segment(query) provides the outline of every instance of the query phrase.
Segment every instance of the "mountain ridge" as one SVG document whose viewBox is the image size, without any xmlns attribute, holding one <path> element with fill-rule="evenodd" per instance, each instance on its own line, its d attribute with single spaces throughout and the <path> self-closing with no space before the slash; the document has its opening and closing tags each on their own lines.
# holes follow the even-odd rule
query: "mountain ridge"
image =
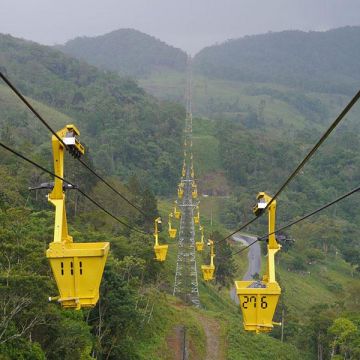
<svg viewBox="0 0 360 360">
<path fill-rule="evenodd" d="M 151 72 L 160 70 L 164 68 L 169 68 L 180 71 L 185 71 L 187 56 L 185 52 L 160 40 L 155 37 L 133 29 L 125 29 L 118 29 L 106 34 L 94 37 L 78 37 L 68 41 L 63 45 L 57 45 L 56 48 L 79 59 L 84 60 L 95 66 L 118 72 L 122 74 L 136 77 L 141 76 L 146 76 Z"/>
</svg>

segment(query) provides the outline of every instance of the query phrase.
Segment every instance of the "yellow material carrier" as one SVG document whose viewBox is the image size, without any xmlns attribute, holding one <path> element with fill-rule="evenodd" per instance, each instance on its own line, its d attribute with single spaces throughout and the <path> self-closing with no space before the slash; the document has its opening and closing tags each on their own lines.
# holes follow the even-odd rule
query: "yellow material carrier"
<svg viewBox="0 0 360 360">
<path fill-rule="evenodd" d="M 197 190 L 197 186 L 194 180 L 192 183 L 192 198 L 196 199 L 198 196 Z"/>
<path fill-rule="evenodd" d="M 203 251 L 204 247 L 204 230 L 203 226 L 200 226 L 199 231 L 200 229 L 201 235 L 201 240 L 200 242 L 196 242 L 196 250 L 200 252 Z"/>
<path fill-rule="evenodd" d="M 176 238 L 177 230 L 176 228 L 172 228 L 171 222 L 171 218 L 173 218 L 173 214 L 171 213 L 169 214 L 168 223 L 168 227 L 169 237 L 172 238 Z"/>
<path fill-rule="evenodd" d="M 196 210 L 197 208 L 197 213 L 194 217 L 194 222 L 195 224 L 199 224 L 200 220 L 200 215 L 199 208 L 197 205 Z"/>
<path fill-rule="evenodd" d="M 173 213 L 176 220 L 177 219 L 179 220 L 181 217 L 181 213 L 178 209 L 177 211 L 176 201 L 174 207 Z"/>
<path fill-rule="evenodd" d="M 79 309 L 83 307 L 94 307 L 99 298 L 99 288 L 106 261 L 110 246 L 108 242 L 90 243 L 74 243 L 72 237 L 68 233 L 67 219 L 66 215 L 64 185 L 62 179 L 56 178 L 52 192 L 48 195 L 48 199 L 55 207 L 55 216 L 54 241 L 50 243 L 46 255 L 49 260 L 52 270 L 60 295 L 50 300 L 56 300 L 65 308 Z M 71 154 L 75 157 L 79 157 L 84 154 L 84 149 L 76 137 L 80 134 L 75 125 L 68 125 L 56 133 L 64 144 L 55 136 L 52 136 L 52 143 L 54 162 L 54 170 L 56 175 L 63 178 L 64 174 L 64 156 L 65 144 Z"/>
<path fill-rule="evenodd" d="M 281 246 L 277 243 L 275 235 L 276 200 L 274 200 L 268 208 L 268 228 L 269 234 L 268 245 L 267 268 L 266 273 L 263 277 L 262 281 L 235 281 L 236 290 L 238 295 L 243 316 L 244 326 L 245 330 L 249 331 L 264 332 L 272 331 L 274 322 L 272 321 L 281 291 L 281 289 L 275 278 L 275 253 L 280 250 Z M 271 201 L 271 197 L 264 192 L 260 192 L 257 197 L 258 203 L 254 208 L 254 212 L 257 216 L 266 208 L 267 204 Z"/>
<path fill-rule="evenodd" d="M 155 242 L 154 249 L 155 255 L 155 259 L 160 262 L 162 262 L 166 260 L 167 251 L 168 249 L 168 245 L 159 245 L 158 236 L 159 231 L 158 230 L 158 224 L 161 224 L 161 218 L 159 217 L 155 219 L 155 229 L 154 234 Z"/>
<path fill-rule="evenodd" d="M 184 184 L 181 182 L 178 186 L 178 198 L 181 199 L 183 198 L 184 192 Z"/>
<path fill-rule="evenodd" d="M 214 260 L 215 255 L 214 250 L 214 241 L 209 239 L 207 245 L 210 246 L 210 265 L 202 265 L 201 267 L 203 275 L 203 279 L 206 281 L 209 281 L 214 279 L 214 273 L 215 269 Z"/>
</svg>

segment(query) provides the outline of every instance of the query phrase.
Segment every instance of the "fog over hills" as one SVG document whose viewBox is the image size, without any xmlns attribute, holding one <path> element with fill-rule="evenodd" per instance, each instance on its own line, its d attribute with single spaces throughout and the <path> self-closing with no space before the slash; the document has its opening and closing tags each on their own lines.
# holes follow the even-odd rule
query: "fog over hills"
<svg viewBox="0 0 360 360">
<path fill-rule="evenodd" d="M 80 59 L 84 60 L 93 65 L 110 70 L 118 72 L 124 75 L 139 77 L 148 75 L 150 72 L 160 70 L 166 68 L 181 71 L 185 71 L 187 56 L 185 52 L 174 47 L 170 46 L 154 37 L 132 29 L 120 29 L 104 35 L 95 37 L 79 37 L 69 41 L 64 46 L 57 46 L 57 48 L 68 54 Z"/>
</svg>

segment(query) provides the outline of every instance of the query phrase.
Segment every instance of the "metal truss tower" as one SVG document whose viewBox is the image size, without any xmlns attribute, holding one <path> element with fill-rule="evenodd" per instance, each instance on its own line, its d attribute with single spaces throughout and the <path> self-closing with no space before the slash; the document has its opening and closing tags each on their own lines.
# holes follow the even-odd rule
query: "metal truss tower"
<svg viewBox="0 0 360 360">
<path fill-rule="evenodd" d="M 184 158 L 186 165 L 186 176 L 180 180 L 184 185 L 184 194 L 182 200 L 178 204 L 181 211 L 181 217 L 178 241 L 178 252 L 173 294 L 181 298 L 188 304 L 200 307 L 198 284 L 198 278 L 195 249 L 194 208 L 198 205 L 198 201 L 194 201 L 192 195 L 192 187 L 194 180 L 191 176 L 190 165 L 192 141 L 192 116 L 191 107 L 192 103 L 191 98 L 191 60 L 189 56 L 188 60 L 186 94 L 186 107 L 187 113 L 185 123 L 185 139 Z"/>
</svg>

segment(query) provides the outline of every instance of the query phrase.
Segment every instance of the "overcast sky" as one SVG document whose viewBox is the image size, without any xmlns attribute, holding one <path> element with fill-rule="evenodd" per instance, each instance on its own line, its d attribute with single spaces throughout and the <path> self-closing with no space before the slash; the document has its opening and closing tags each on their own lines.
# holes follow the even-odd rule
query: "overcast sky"
<svg viewBox="0 0 360 360">
<path fill-rule="evenodd" d="M 149 34 L 193 54 L 205 46 L 246 35 L 291 29 L 310 30 L 323 30 L 348 25 L 360 25 L 360 0 L 96 0 L 0 0 L 1 19 L 0 24 L 0 32 L 50 45 L 64 42 L 78 36 L 91 36 L 100 35 L 121 28 L 134 28 Z"/>
</svg>

